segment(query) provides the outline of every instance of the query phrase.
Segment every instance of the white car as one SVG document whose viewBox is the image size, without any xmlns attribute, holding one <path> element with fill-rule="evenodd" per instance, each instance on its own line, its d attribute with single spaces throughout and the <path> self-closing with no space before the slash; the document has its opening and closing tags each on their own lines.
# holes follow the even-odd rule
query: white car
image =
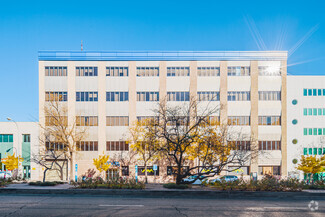
<svg viewBox="0 0 325 217">
<path fill-rule="evenodd" d="M 4 171 L 0 171 L 0 179 L 8 179 L 12 177 L 11 173 L 9 172 Z"/>
<path fill-rule="evenodd" d="M 209 183 L 215 183 L 217 181 L 222 182 L 220 181 L 230 182 L 237 181 L 238 179 L 238 177 L 234 175 L 225 175 L 227 176 L 223 176 L 223 177 L 210 180 Z"/>
<path fill-rule="evenodd" d="M 198 178 L 197 178 L 196 174 L 195 176 L 190 176 L 184 179 L 183 180 L 184 183 L 188 183 L 196 185 L 201 185 L 202 183 L 206 178 L 205 176 L 201 176 Z"/>
</svg>

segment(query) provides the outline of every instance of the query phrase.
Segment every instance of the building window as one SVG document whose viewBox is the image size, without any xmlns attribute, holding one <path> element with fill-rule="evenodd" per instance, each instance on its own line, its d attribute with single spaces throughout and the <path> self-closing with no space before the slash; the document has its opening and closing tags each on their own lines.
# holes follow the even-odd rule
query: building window
<svg viewBox="0 0 325 217">
<path fill-rule="evenodd" d="M 167 101 L 189 101 L 189 92 L 167 92 Z"/>
<path fill-rule="evenodd" d="M 137 67 L 137 76 L 140 77 L 158 76 L 159 76 L 159 67 Z"/>
<path fill-rule="evenodd" d="M 45 119 L 45 126 L 67 126 L 68 124 L 68 117 L 66 116 L 46 116 Z"/>
<path fill-rule="evenodd" d="M 303 95 L 305 96 L 309 95 L 307 93 L 307 89 L 303 89 Z"/>
<path fill-rule="evenodd" d="M 235 143 L 237 150 L 244 150 L 248 151 L 251 150 L 251 142 L 249 141 L 236 141 Z"/>
<path fill-rule="evenodd" d="M 281 75 L 280 71 L 280 67 L 270 66 L 260 66 L 258 67 L 259 73 L 259 75 L 262 76 L 279 76 Z"/>
<path fill-rule="evenodd" d="M 121 168 L 122 172 L 122 176 L 129 176 L 129 166 L 122 166 Z"/>
<path fill-rule="evenodd" d="M 128 92 L 106 92 L 106 101 L 115 102 L 119 102 L 128 101 L 129 99 Z"/>
<path fill-rule="evenodd" d="M 303 111 L 303 115 L 306 116 L 307 116 L 308 112 L 307 114 L 307 108 L 304 108 Z"/>
<path fill-rule="evenodd" d="M 259 125 L 281 125 L 281 117 L 279 116 L 259 116 Z"/>
<path fill-rule="evenodd" d="M 58 142 L 51 142 L 47 141 L 46 143 L 45 141 L 45 147 L 47 151 L 51 150 L 55 151 L 64 150 L 66 149 L 66 145 L 64 143 Z"/>
<path fill-rule="evenodd" d="M 107 116 L 106 119 L 106 126 L 128 126 L 129 124 L 129 117 L 127 116 Z"/>
<path fill-rule="evenodd" d="M 137 92 L 137 101 L 159 101 L 159 92 Z"/>
<path fill-rule="evenodd" d="M 51 66 L 47 66 L 46 68 L 45 66 L 45 76 L 67 76 L 67 67 L 59 66 L 55 66 L 49 67 Z"/>
<path fill-rule="evenodd" d="M 127 77 L 128 75 L 128 67 L 106 67 L 106 76 L 119 77 Z"/>
<path fill-rule="evenodd" d="M 278 166 L 259 166 L 258 169 L 260 175 L 281 175 L 280 172 L 280 168 L 282 167 Z"/>
<path fill-rule="evenodd" d="M 98 67 L 76 67 L 76 76 L 98 76 Z"/>
<path fill-rule="evenodd" d="M 304 108 L 303 112 L 305 116 L 309 115 L 318 116 L 316 115 L 320 116 L 325 115 L 325 108 Z"/>
<path fill-rule="evenodd" d="M 106 151 L 129 151 L 129 144 L 124 141 L 107 141 L 106 144 Z"/>
<path fill-rule="evenodd" d="M 250 67 L 228 67 L 228 76 L 250 76 Z"/>
<path fill-rule="evenodd" d="M 153 121 L 157 123 L 158 123 L 159 119 L 159 117 L 157 116 L 137 116 L 137 121 L 139 122 L 147 120 L 146 121 L 146 122 L 150 122 Z"/>
<path fill-rule="evenodd" d="M 189 67 L 167 67 L 167 75 L 168 77 L 181 76 L 188 76 L 190 75 L 190 71 Z"/>
<path fill-rule="evenodd" d="M 197 75 L 200 76 L 204 76 L 202 77 L 209 76 L 207 77 L 214 76 L 220 76 L 220 68 L 218 67 L 198 67 L 197 70 Z"/>
<path fill-rule="evenodd" d="M 13 134 L 0 134 L 0 143 L 6 143 L 11 142 L 9 143 L 13 142 Z"/>
<path fill-rule="evenodd" d="M 219 92 L 213 91 L 206 91 L 202 92 L 197 92 L 198 101 L 218 101 L 220 100 L 220 96 Z"/>
<path fill-rule="evenodd" d="M 228 121 L 229 125 L 250 125 L 250 116 L 228 116 Z"/>
<path fill-rule="evenodd" d="M 304 148 L 303 153 L 305 155 L 309 154 L 308 153 L 308 152 L 307 148 Z"/>
<path fill-rule="evenodd" d="M 45 92 L 45 101 L 67 101 L 67 92 L 55 92 L 51 91 L 49 92 Z"/>
<path fill-rule="evenodd" d="M 248 91 L 240 92 L 234 91 L 230 91 L 232 92 L 228 92 L 228 101 L 249 101 L 250 99 L 250 92 Z"/>
<path fill-rule="evenodd" d="M 98 141 L 81 141 L 76 143 L 77 151 L 98 151 Z"/>
<path fill-rule="evenodd" d="M 28 143 L 30 142 L 30 134 L 24 134 L 23 137 L 23 142 Z"/>
<path fill-rule="evenodd" d="M 98 117 L 96 116 L 77 116 L 76 119 L 76 125 L 79 126 L 98 126 Z"/>
<path fill-rule="evenodd" d="M 262 101 L 280 101 L 281 99 L 281 92 L 279 91 L 259 91 L 259 100 Z"/>
<path fill-rule="evenodd" d="M 97 102 L 98 100 L 98 92 L 76 92 L 76 101 L 79 102 L 89 101 L 93 101 Z"/>
<path fill-rule="evenodd" d="M 325 128 L 304 128 L 304 135 L 321 135 L 325 135 Z M 308 131 L 308 134 L 307 133 Z"/>
<path fill-rule="evenodd" d="M 303 89 L 303 95 L 306 96 L 325 96 L 325 89 Z"/>
<path fill-rule="evenodd" d="M 281 150 L 281 141 L 259 141 L 259 150 Z"/>
</svg>

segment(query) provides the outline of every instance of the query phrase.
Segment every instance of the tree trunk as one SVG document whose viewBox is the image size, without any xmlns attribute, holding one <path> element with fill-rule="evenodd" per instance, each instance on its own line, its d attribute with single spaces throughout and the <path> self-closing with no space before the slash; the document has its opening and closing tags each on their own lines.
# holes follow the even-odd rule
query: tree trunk
<svg viewBox="0 0 325 217">
<path fill-rule="evenodd" d="M 144 167 L 145 165 L 145 183 L 147 184 L 148 183 L 147 176 L 147 163 L 145 163 Z"/>
<path fill-rule="evenodd" d="M 70 152 L 70 181 L 74 181 L 74 165 L 72 152 Z"/>
<path fill-rule="evenodd" d="M 46 174 L 48 169 L 46 168 L 43 173 L 43 182 L 45 182 L 46 178 Z"/>
<path fill-rule="evenodd" d="M 176 184 L 178 185 L 181 184 L 183 176 L 182 175 L 181 170 L 181 166 L 179 163 L 178 168 L 176 180 Z"/>
</svg>

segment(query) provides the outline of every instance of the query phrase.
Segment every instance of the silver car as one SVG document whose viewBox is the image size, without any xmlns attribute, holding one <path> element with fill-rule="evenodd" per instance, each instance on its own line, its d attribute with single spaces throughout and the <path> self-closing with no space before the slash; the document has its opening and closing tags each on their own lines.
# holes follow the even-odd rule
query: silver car
<svg viewBox="0 0 325 217">
<path fill-rule="evenodd" d="M 230 182 L 237 181 L 238 179 L 238 177 L 234 175 L 225 175 L 227 176 L 223 176 L 223 177 L 210 180 L 209 183 L 213 184 L 214 183 L 217 181 L 220 182 L 224 181 L 226 182 Z"/>
<path fill-rule="evenodd" d="M 0 179 L 8 179 L 12 177 L 11 173 L 6 171 L 0 171 Z"/>
</svg>

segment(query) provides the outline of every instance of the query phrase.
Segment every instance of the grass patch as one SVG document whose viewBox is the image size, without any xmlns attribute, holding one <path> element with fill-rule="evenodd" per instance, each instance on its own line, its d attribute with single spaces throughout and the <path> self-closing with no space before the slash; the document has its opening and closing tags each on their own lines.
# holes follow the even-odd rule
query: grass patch
<svg viewBox="0 0 325 217">
<path fill-rule="evenodd" d="M 181 184 L 177 185 L 176 183 L 166 183 L 168 184 L 164 184 L 163 187 L 169 189 L 186 189 L 190 188 L 190 185 L 186 184 Z"/>
</svg>

